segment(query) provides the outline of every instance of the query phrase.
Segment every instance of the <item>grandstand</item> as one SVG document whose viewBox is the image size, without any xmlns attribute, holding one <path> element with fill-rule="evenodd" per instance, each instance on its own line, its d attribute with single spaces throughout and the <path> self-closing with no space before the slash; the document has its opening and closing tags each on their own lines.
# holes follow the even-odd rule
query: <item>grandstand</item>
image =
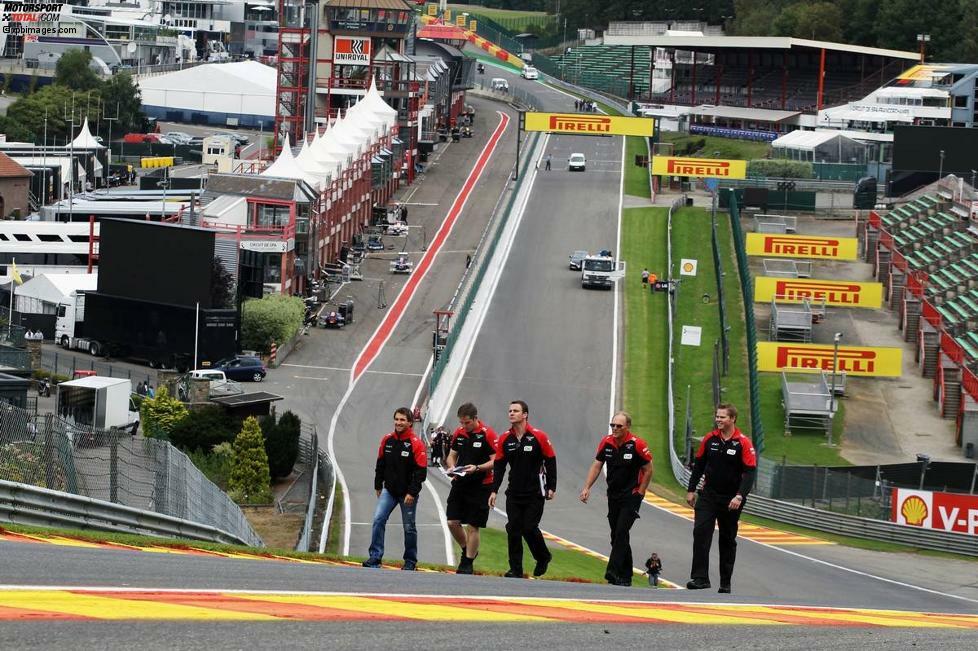
<svg viewBox="0 0 978 651">
<path fill-rule="evenodd" d="M 942 418 L 956 420 L 956 442 L 972 455 L 978 443 L 978 342 L 978 238 L 971 220 L 971 202 L 978 198 L 973 189 L 965 192 L 959 179 L 953 175 L 941 180 L 936 194 L 927 194 L 888 212 L 872 211 L 863 231 L 865 260 L 874 265 L 875 276 L 884 284 L 890 309 L 897 311 L 904 340 L 913 343 L 922 376 L 933 380 L 933 395 Z"/>
<path fill-rule="evenodd" d="M 711 32 L 663 29 L 664 23 L 612 23 L 604 35 L 603 44 L 574 47 L 552 59 L 563 79 L 622 96 L 653 102 L 693 106 L 706 103 L 725 106 L 772 109 L 813 113 L 824 107 L 864 97 L 914 64 L 918 58 L 918 53 L 782 37 L 727 37 Z"/>
</svg>

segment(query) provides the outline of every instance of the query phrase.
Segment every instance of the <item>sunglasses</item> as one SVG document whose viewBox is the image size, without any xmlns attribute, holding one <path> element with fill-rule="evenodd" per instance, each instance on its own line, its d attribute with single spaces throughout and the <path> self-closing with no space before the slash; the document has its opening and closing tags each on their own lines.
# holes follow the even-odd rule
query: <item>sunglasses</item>
<svg viewBox="0 0 978 651">
<path fill-rule="evenodd" d="M 625 425 L 613 423 L 609 423 L 609 427 L 613 429 L 619 429 L 624 428 L 627 426 Z"/>
</svg>

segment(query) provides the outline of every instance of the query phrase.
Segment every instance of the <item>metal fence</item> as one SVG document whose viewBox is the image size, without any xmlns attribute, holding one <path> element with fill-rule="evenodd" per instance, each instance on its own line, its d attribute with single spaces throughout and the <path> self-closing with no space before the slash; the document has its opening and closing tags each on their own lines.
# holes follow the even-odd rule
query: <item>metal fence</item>
<svg viewBox="0 0 978 651">
<path fill-rule="evenodd" d="M 309 498 L 302 530 L 295 548 L 298 551 L 314 551 L 311 547 L 320 490 L 324 487 L 328 487 L 329 495 L 321 523 L 321 539 L 324 547 L 332 514 L 332 507 L 335 497 L 335 475 L 332 461 L 326 450 L 321 448 L 315 426 L 303 424 L 304 434 L 300 439 L 299 462 L 312 470 Z"/>
<path fill-rule="evenodd" d="M 146 381 L 155 386 L 158 380 L 156 372 L 150 369 L 135 369 L 128 365 L 100 360 L 93 357 L 81 357 L 75 354 L 60 351 L 56 349 L 43 349 L 41 356 L 41 368 L 56 374 L 72 378 L 76 370 L 92 370 L 101 376 L 129 379 L 133 382 L 134 387 L 141 382 Z"/>
<path fill-rule="evenodd" d="M 528 92 L 522 88 L 517 86 L 513 86 L 506 92 L 495 91 L 488 85 L 491 83 L 484 78 L 480 78 L 477 83 L 476 86 L 480 91 L 494 98 L 510 102 L 522 110 L 538 110 L 543 107 L 543 103 L 535 94 Z"/>
<path fill-rule="evenodd" d="M 753 285 L 747 257 L 745 239 L 740 220 L 740 213 L 735 192 L 730 191 L 729 196 L 729 213 L 733 243 L 737 258 L 738 273 L 745 310 L 745 328 L 747 339 L 748 377 L 751 424 L 751 439 L 759 455 L 764 449 L 764 430 L 761 416 L 757 348 L 757 335 L 753 307 Z"/>
<path fill-rule="evenodd" d="M 717 198 L 714 196 L 711 218 L 711 242 L 717 289 L 717 300 L 720 328 L 720 350 L 722 362 L 720 370 L 723 376 L 727 374 L 729 367 L 729 346 L 727 318 L 724 289 L 724 272 L 717 229 L 716 208 Z"/>
<path fill-rule="evenodd" d="M 227 533 L 247 544 L 259 546 L 263 544 L 236 504 L 198 470 L 186 455 L 165 441 L 143 438 L 118 429 L 102 430 L 80 425 L 71 418 L 60 418 L 51 413 L 37 416 L 33 412 L 6 404 L 0 404 L 0 479 L 74 494 L 204 524 Z"/>
</svg>

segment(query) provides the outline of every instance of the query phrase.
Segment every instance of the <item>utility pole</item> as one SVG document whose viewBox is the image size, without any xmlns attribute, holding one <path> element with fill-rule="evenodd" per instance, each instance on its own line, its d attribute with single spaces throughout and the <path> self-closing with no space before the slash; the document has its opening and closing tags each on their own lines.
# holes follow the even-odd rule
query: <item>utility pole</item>
<svg viewBox="0 0 978 651">
<path fill-rule="evenodd" d="M 112 126 L 112 122 L 119 120 L 119 108 L 120 110 L 119 102 L 117 102 L 117 109 L 115 117 L 104 117 L 104 109 L 102 119 L 109 122 L 107 138 L 108 144 L 108 150 L 106 160 L 105 183 L 107 187 L 109 184 L 108 180 L 111 172 L 111 161 L 112 155 L 111 148 L 112 138 L 111 140 Z"/>
<path fill-rule="evenodd" d="M 161 206 L 161 222 L 165 221 L 166 217 L 166 195 L 169 184 L 169 167 L 164 167 L 164 176 L 162 180 L 158 182 L 158 186 L 163 189 L 163 194 Z"/>
<path fill-rule="evenodd" d="M 74 94 L 72 94 L 72 106 L 70 123 L 66 114 L 64 117 L 69 130 L 67 137 L 69 149 L 69 171 L 68 175 L 69 183 L 69 194 L 68 198 L 69 202 L 68 208 L 69 212 L 69 222 L 73 221 L 73 203 L 74 181 L 76 166 L 73 151 L 74 128 L 81 125 L 74 123 Z M 65 110 L 67 114 L 67 101 Z"/>
</svg>

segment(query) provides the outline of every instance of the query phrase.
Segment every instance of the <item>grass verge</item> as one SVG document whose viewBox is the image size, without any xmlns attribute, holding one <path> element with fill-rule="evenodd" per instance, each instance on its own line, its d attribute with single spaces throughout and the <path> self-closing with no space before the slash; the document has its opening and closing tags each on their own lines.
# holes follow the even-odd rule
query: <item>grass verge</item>
<svg viewBox="0 0 978 651">
<path fill-rule="evenodd" d="M 712 136 L 694 135 L 682 132 L 660 132 L 659 141 L 673 143 L 678 151 L 684 148 L 688 143 L 701 141 L 705 141 L 704 146 L 696 153 L 709 158 L 751 160 L 765 158 L 770 150 L 770 144 L 753 141 L 731 139 Z"/>
<path fill-rule="evenodd" d="M 507 20 L 507 21 L 526 20 L 525 26 L 538 24 L 542 21 L 555 19 L 542 11 L 509 10 L 489 8 L 475 5 L 457 4 L 449 4 L 447 6 L 451 9 L 453 18 L 463 12 L 468 12 L 472 18 L 478 20 L 478 16 L 482 15 L 494 21 Z"/>
<path fill-rule="evenodd" d="M 554 543 L 547 543 L 553 556 L 545 578 L 554 580 L 603 583 L 607 562 L 582 553 L 566 549 Z M 509 569 L 507 539 L 505 531 L 498 529 L 488 528 L 482 530 L 479 556 L 475 563 L 476 571 L 484 573 L 501 575 Z M 533 569 L 534 561 L 524 543 L 524 571 L 528 573 Z"/>
<path fill-rule="evenodd" d="M 648 442 L 655 458 L 655 482 L 673 490 L 680 489 L 669 470 L 668 437 L 668 411 L 666 385 L 668 339 L 664 331 L 667 315 L 666 294 L 652 293 L 642 285 L 640 275 L 641 269 L 646 268 L 662 277 L 666 267 L 667 209 L 650 207 L 625 209 L 622 216 L 622 256 L 630 272 L 624 280 L 624 290 L 623 405 L 632 415 L 633 429 Z M 641 142 L 641 138 L 629 138 Z"/>
<path fill-rule="evenodd" d="M 837 401 L 838 413 L 833 424 L 833 447 L 826 446 L 826 437 L 822 431 L 794 429 L 789 437 L 785 435 L 785 413 L 781 398 L 782 392 L 780 374 L 774 373 L 759 373 L 759 384 L 761 395 L 761 414 L 765 435 L 765 448 L 762 455 L 779 463 L 784 457 L 789 463 L 799 465 L 843 466 L 852 465 L 841 456 L 841 442 L 844 435 L 845 413 L 844 401 Z"/>
<path fill-rule="evenodd" d="M 336 485 L 333 509 L 330 522 L 328 523 L 329 529 L 325 551 L 327 555 L 340 556 L 340 538 L 342 531 L 343 512 L 345 499 L 341 484 L 337 481 Z"/>
<path fill-rule="evenodd" d="M 702 208 L 682 208 L 673 215 L 672 239 L 674 268 L 672 277 L 681 279 L 677 297 L 677 318 L 674 326 L 675 398 L 677 433 L 683 433 L 688 397 L 696 436 L 702 436 L 714 428 L 712 386 L 714 346 L 721 336 L 717 279 L 711 249 L 711 213 Z M 724 301 L 729 349 L 728 375 L 720 377 L 720 402 L 731 402 L 742 408 L 741 426 L 746 432 L 749 428 L 748 392 L 746 369 L 746 335 L 736 271 L 733 261 L 729 221 L 722 212 L 717 214 L 717 234 L 723 272 Z M 701 327 L 701 344 L 697 347 L 681 344 L 681 330 L 684 325 Z M 696 276 L 679 275 L 679 263 L 685 258 L 698 260 Z M 677 452 L 683 453 L 683 441 L 677 441 Z"/>
<path fill-rule="evenodd" d="M 649 177 L 646 168 L 636 168 L 642 173 L 638 174 L 626 173 L 624 188 L 627 195 L 636 196 L 648 199 L 650 195 Z M 643 138 L 626 138 L 626 147 L 624 164 L 626 168 L 635 167 L 634 162 L 636 156 L 647 156 L 649 152 Z"/>
<path fill-rule="evenodd" d="M 109 543 L 138 547 L 164 547 L 183 550 L 196 549 L 225 553 L 248 554 L 266 557 L 276 556 L 300 559 L 316 559 L 339 560 L 358 562 L 365 559 L 358 557 L 341 558 L 338 554 L 319 554 L 276 548 L 256 548 L 181 539 L 171 539 L 98 531 L 44 528 L 9 524 L 3 524 L 0 528 L 0 533 L 17 533 L 47 537 L 57 536 L 95 543 Z M 604 582 L 605 561 L 549 543 L 553 558 L 544 579 L 548 580 L 578 582 Z M 509 567 L 506 535 L 504 531 L 496 529 L 484 529 L 482 533 L 481 549 L 476 565 L 477 574 L 502 575 Z M 524 569 L 530 572 L 533 568 L 533 558 L 526 549 L 524 555 Z M 422 563 L 421 567 L 453 572 L 454 568 L 442 565 Z M 645 584 L 641 581 L 636 581 L 639 587 Z M 387 561 L 399 564 L 392 558 Z"/>
</svg>

